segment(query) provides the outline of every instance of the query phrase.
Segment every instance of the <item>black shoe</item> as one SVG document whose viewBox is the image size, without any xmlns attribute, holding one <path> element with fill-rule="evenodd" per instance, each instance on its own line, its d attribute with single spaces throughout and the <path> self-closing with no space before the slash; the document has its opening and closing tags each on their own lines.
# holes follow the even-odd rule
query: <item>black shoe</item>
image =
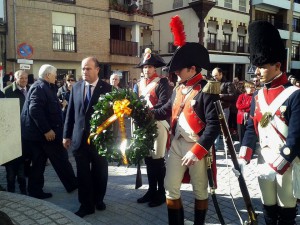
<svg viewBox="0 0 300 225">
<path fill-rule="evenodd" d="M 102 211 L 106 209 L 106 204 L 105 203 L 101 201 L 102 202 L 98 202 L 96 205 L 96 208 L 97 210 Z"/>
<path fill-rule="evenodd" d="M 52 197 L 52 193 L 48 193 L 42 192 L 40 193 L 29 193 L 29 196 L 40 199 L 44 199 L 51 198 Z"/>
<path fill-rule="evenodd" d="M 80 208 L 76 213 L 75 211 L 75 215 L 77 215 L 77 216 L 82 218 L 86 216 L 87 215 L 89 215 L 95 213 L 94 211 L 88 211 L 84 209 Z"/>
<path fill-rule="evenodd" d="M 156 207 L 161 205 L 165 203 L 166 202 L 166 198 L 165 195 L 157 195 L 153 200 L 149 202 L 148 206 L 151 207 Z"/>
<path fill-rule="evenodd" d="M 138 203 L 144 203 L 149 202 L 153 199 L 154 193 L 153 195 L 150 191 L 146 191 L 148 192 L 142 197 L 138 199 L 137 200 Z"/>
</svg>

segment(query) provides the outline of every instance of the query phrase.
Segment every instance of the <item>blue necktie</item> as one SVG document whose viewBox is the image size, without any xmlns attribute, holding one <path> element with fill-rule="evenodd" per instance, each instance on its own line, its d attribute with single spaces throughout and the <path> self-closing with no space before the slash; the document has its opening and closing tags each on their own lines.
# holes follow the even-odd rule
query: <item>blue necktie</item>
<svg viewBox="0 0 300 225">
<path fill-rule="evenodd" d="M 86 110 L 88 106 L 91 99 L 91 91 L 92 85 L 88 85 L 88 87 L 86 86 L 87 89 L 86 94 L 85 101 L 84 102 L 84 106 Z"/>
</svg>

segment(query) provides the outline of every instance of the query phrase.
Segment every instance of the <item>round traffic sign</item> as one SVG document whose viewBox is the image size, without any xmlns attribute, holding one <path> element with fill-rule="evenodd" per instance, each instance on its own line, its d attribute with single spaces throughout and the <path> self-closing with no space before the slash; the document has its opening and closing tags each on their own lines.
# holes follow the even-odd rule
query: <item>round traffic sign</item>
<svg viewBox="0 0 300 225">
<path fill-rule="evenodd" d="M 33 50 L 32 46 L 26 43 L 22 43 L 18 45 L 18 49 L 17 51 L 19 56 L 23 58 L 30 58 L 33 54 Z"/>
</svg>

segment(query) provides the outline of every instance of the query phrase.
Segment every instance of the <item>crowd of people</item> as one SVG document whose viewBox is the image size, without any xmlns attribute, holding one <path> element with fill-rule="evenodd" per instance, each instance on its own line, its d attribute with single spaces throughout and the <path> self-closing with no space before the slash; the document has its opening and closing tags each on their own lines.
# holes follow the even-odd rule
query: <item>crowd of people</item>
<svg viewBox="0 0 300 225">
<path fill-rule="evenodd" d="M 284 66 L 285 50 L 277 29 L 271 24 L 265 21 L 256 21 L 249 24 L 250 59 L 252 64 L 256 66 L 255 77 L 248 81 L 240 81 L 236 76 L 231 83 L 227 80 L 221 68 L 217 67 L 212 70 L 211 79 L 201 73 L 202 69 L 211 70 L 208 50 L 198 43 L 179 41 L 174 32 L 177 43 L 177 49 L 168 63 L 150 49 L 146 49 L 141 61 L 136 67 L 142 69 L 141 77 L 130 84 L 137 96 L 143 97 L 157 122 L 158 134 L 154 144 L 154 149 L 149 149 L 149 155 L 143 159 L 146 165 L 149 188 L 145 194 L 136 200 L 140 204 L 147 203 L 151 208 L 167 203 L 169 225 L 184 225 L 184 207 L 180 192 L 181 182 L 191 182 L 195 198 L 194 225 L 204 225 L 208 205 L 208 189 L 207 158 L 215 145 L 216 150 L 221 149 L 220 140 L 221 132 L 219 119 L 214 103 L 220 99 L 226 120 L 232 129 L 238 133 L 239 149 L 239 162 L 241 170 L 250 162 L 258 140 L 261 148 L 257 151 L 259 172 L 258 178 L 262 196 L 264 218 L 267 225 L 295 225 L 297 195 L 300 196 L 300 188 L 292 176 L 300 168 L 299 151 L 300 126 L 298 116 L 300 112 L 300 92 L 294 77 L 287 77 Z M 78 190 L 79 209 L 75 214 L 81 217 L 106 209 L 105 198 L 108 176 L 108 162 L 104 156 L 100 156 L 94 144 L 88 142 L 90 131 L 90 120 L 100 95 L 120 89 L 120 79 L 118 74 L 112 74 L 109 83 L 99 79 L 99 61 L 94 57 L 86 57 L 81 62 L 82 78 L 78 83 L 73 75 L 66 75 L 66 83 L 58 89 L 55 84 L 57 69 L 51 65 L 46 64 L 41 66 L 37 80 L 29 88 L 28 83 L 28 74 L 24 71 L 15 71 L 15 81 L 5 88 L 3 97 L 20 99 L 20 107 L 23 156 L 5 164 L 7 176 L 7 190 L 15 193 L 15 183 L 17 178 L 21 193 L 40 199 L 50 198 L 53 194 L 44 192 L 44 175 L 46 160 L 49 159 L 67 192 Z M 161 67 L 177 76 L 178 81 L 175 86 L 173 81 L 159 75 L 156 70 Z M 75 158 L 77 169 L 77 177 L 68 159 L 67 150 L 72 151 Z M 171 20 L 181 20 L 177 15 Z M 28 186 L 25 182 L 28 175 Z"/>
</svg>

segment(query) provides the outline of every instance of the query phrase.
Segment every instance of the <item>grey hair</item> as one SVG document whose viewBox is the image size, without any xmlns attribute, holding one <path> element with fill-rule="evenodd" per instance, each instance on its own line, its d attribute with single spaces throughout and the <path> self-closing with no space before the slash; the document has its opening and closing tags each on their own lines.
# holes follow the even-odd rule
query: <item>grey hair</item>
<svg viewBox="0 0 300 225">
<path fill-rule="evenodd" d="M 110 79 L 114 77 L 112 76 L 115 76 L 119 79 L 117 80 L 120 80 L 120 78 L 118 74 L 117 73 L 113 73 L 112 75 L 111 73 Z"/>
<path fill-rule="evenodd" d="M 41 66 L 39 70 L 38 76 L 40 77 L 38 78 L 45 78 L 46 75 L 50 73 L 56 73 L 57 70 L 56 67 L 53 66 L 48 64 L 45 64 Z"/>
<path fill-rule="evenodd" d="M 14 78 L 17 79 L 21 78 L 20 77 L 23 73 L 27 74 L 27 72 L 22 70 L 17 70 L 14 74 Z"/>
</svg>

